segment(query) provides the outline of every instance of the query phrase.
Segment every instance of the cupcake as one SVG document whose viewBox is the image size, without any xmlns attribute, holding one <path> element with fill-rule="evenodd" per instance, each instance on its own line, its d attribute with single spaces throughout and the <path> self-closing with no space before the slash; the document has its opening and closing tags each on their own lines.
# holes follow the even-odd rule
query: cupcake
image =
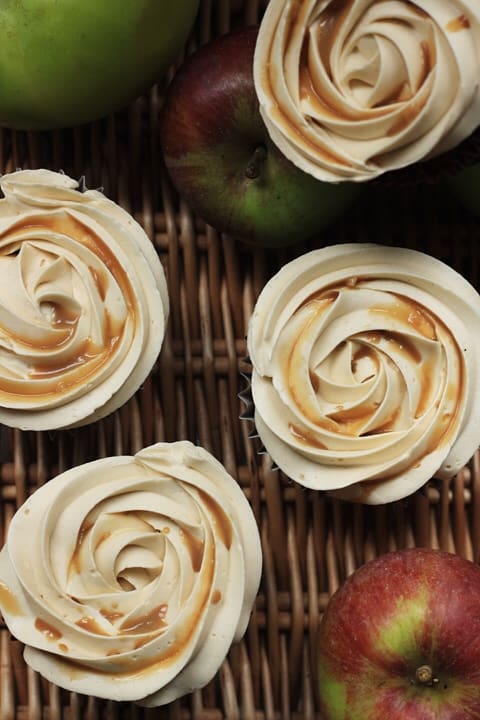
<svg viewBox="0 0 480 720">
<path fill-rule="evenodd" d="M 353 0 L 298 0 L 271 0 L 262 21 L 256 48 L 254 67 L 255 84 L 263 117 L 272 138 L 284 155 L 304 171 L 325 182 L 368 181 L 390 171 L 409 166 L 455 148 L 480 126 L 480 54 L 480 7 L 478 3 L 453 0 L 449 2 Z"/>
<path fill-rule="evenodd" d="M 288 263 L 265 286 L 256 304 L 248 329 L 248 348 L 253 368 L 251 383 L 257 432 L 275 464 L 294 480 L 307 487 L 330 492 L 342 498 L 371 504 L 386 503 L 410 495 L 432 477 L 451 477 L 471 458 L 480 440 L 480 296 L 464 278 L 439 260 L 417 251 L 369 244 L 346 244 L 315 250 Z"/>
<path fill-rule="evenodd" d="M 112 457 L 81 465 L 63 473 L 38 489 L 14 515 L 0 559 L 0 607 L 10 632 L 25 644 L 24 658 L 28 665 L 52 682 L 67 690 L 119 701 L 134 701 L 149 707 L 165 704 L 208 683 L 218 670 L 231 645 L 243 636 L 260 582 L 261 552 L 258 530 L 250 507 L 238 484 L 207 451 L 188 442 L 158 443 L 132 456 Z"/>
<path fill-rule="evenodd" d="M 151 370 L 162 345 L 169 307 L 165 276 L 158 255 L 144 231 L 126 211 L 97 191 L 80 192 L 78 182 L 64 175 L 46 170 L 25 170 L 2 176 L 0 183 L 4 196 L 0 201 L 0 423 L 23 429 L 42 430 L 79 425 L 104 417 L 125 403 L 142 384 Z"/>
</svg>

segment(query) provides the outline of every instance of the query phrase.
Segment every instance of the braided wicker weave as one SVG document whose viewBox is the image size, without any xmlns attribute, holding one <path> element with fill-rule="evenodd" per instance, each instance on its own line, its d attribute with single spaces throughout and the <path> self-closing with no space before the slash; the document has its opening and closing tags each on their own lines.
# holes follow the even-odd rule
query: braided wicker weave
<svg viewBox="0 0 480 720">
<path fill-rule="evenodd" d="M 59 472 L 81 462 L 112 454 L 129 454 L 158 440 L 188 439 L 200 443 L 217 456 L 240 483 L 256 514 L 263 544 L 264 572 L 260 591 L 245 639 L 233 649 L 210 686 L 164 708 L 148 711 L 129 704 L 106 703 L 61 691 L 30 671 L 23 662 L 21 645 L 11 638 L 3 623 L 0 627 L 0 720 L 40 720 L 155 719 L 187 720 L 320 718 L 315 691 L 315 637 L 320 617 L 328 599 L 345 577 L 363 562 L 391 549 L 417 545 L 443 548 L 475 560 L 480 560 L 480 459 L 478 455 L 450 482 L 431 481 L 421 492 L 389 507 L 352 506 L 302 489 L 271 468 L 267 456 L 259 454 L 259 439 L 251 438 L 252 424 L 238 419 L 244 408 L 238 395 L 246 386 L 241 373 L 248 370 L 245 339 L 248 320 L 259 290 L 282 263 L 312 247 L 298 247 L 280 252 L 252 250 L 204 225 L 175 194 L 164 172 L 159 148 L 158 121 L 164 87 L 160 84 L 122 113 L 82 128 L 52 133 L 35 134 L 0 131 L 0 172 L 36 166 L 62 170 L 74 177 L 85 175 L 88 187 L 104 187 L 105 193 L 135 215 L 154 242 L 168 275 L 171 304 L 169 329 L 159 361 L 141 390 L 126 406 L 98 424 L 75 430 L 50 433 L 24 433 L 3 428 L 0 437 L 0 533 L 2 537 L 15 510 L 33 490 Z M 445 260 L 479 288 L 480 225 L 457 204 L 444 187 L 435 185 L 393 191 L 391 184 L 380 182 L 365 190 L 351 211 L 317 240 L 319 245 L 353 241 L 413 246 Z M 259 0 L 204 0 L 187 51 L 236 25 L 257 23 L 263 6 Z"/>
</svg>

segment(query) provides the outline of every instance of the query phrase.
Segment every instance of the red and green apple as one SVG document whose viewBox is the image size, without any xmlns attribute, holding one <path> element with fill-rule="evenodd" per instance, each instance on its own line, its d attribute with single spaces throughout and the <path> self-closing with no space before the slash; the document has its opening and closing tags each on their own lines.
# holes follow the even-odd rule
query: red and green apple
<svg viewBox="0 0 480 720">
<path fill-rule="evenodd" d="M 310 239 L 345 209 L 358 192 L 358 187 L 347 183 L 336 185 L 319 182 L 302 172 L 289 162 L 271 141 L 260 114 L 253 78 L 253 60 L 257 34 L 256 27 L 239 29 L 214 40 L 190 56 L 173 79 L 166 96 L 161 126 L 161 138 L 165 163 L 176 188 L 194 211 L 206 222 L 222 232 L 264 246 L 280 246 Z"/>
<path fill-rule="evenodd" d="M 318 648 L 319 692 L 324 720 L 472 720 L 480 718 L 480 567 L 456 555 L 435 550 L 416 548 L 386 554 L 368 563 L 352 574 L 331 599 L 321 622 Z"/>
</svg>

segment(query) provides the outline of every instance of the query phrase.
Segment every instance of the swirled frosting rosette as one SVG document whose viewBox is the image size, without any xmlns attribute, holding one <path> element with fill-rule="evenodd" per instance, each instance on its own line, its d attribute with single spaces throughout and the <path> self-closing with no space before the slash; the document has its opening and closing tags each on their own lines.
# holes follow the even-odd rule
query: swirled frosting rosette
<svg viewBox="0 0 480 720">
<path fill-rule="evenodd" d="M 345 244 L 313 251 L 284 266 L 266 285 L 257 302 L 249 325 L 248 346 L 253 367 L 252 388 L 257 431 L 272 459 L 286 474 L 306 487 L 335 493 L 342 498 L 374 504 L 393 501 L 411 494 L 433 476 L 448 477 L 457 472 L 472 456 L 480 440 L 480 296 L 464 278 L 437 259 L 413 250 L 364 244 Z"/>
<path fill-rule="evenodd" d="M 345 180 L 362 181 L 434 156 L 455 147 L 480 125 L 480 7 L 477 0 L 271 0 L 261 25 L 256 48 L 254 68 L 255 83 L 263 117 L 273 140 L 284 154 L 300 168 L 320 180 L 334 182 Z"/>
<path fill-rule="evenodd" d="M 160 261 L 147 235 L 128 213 L 97 191 L 80 192 L 76 181 L 64 175 L 45 170 L 17 171 L 1 177 L 0 185 L 5 197 L 0 202 L 0 422 L 8 425 L 37 430 L 71 426 L 96 420 L 115 410 L 132 396 L 148 375 L 160 351 L 168 315 L 168 298 L 165 277 Z"/>
<path fill-rule="evenodd" d="M 187 442 L 156 444 L 134 455 L 97 460 L 65 472 L 38 489 L 14 515 L 0 558 L 0 607 L 11 633 L 25 644 L 25 662 L 53 683 L 73 691 L 121 701 L 134 701 L 147 706 L 159 706 L 208 683 L 217 671 L 233 641 L 239 640 L 245 631 L 260 580 L 261 552 L 258 531 L 251 508 L 237 483 L 208 452 Z"/>
</svg>

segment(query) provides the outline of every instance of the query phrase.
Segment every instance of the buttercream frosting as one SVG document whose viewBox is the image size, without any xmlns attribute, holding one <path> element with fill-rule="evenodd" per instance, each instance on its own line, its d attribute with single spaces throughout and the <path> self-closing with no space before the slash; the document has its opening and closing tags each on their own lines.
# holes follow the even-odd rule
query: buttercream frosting
<svg viewBox="0 0 480 720">
<path fill-rule="evenodd" d="M 24 656 L 27 663 L 50 681 L 72 691 L 120 701 L 134 701 L 147 706 L 160 706 L 211 681 L 233 643 L 244 634 L 260 581 L 261 551 L 256 521 L 241 488 L 219 463 L 205 450 L 188 442 L 154 444 L 132 456 L 112 457 L 81 465 L 61 474 L 38 489 L 16 513 L 10 525 L 5 545 L 0 554 L 0 607 L 10 632 L 25 644 Z"/>
<path fill-rule="evenodd" d="M 262 21 L 255 52 L 254 77 L 262 115 L 272 138 L 282 152 L 297 166 L 320 180 L 334 182 L 345 180 L 362 181 L 434 156 L 453 148 L 472 133 L 480 123 L 480 5 L 475 0 L 271 0 Z"/>
<path fill-rule="evenodd" d="M 25 429 L 39 430 L 73 426 L 96 420 L 110 413 L 128 400 L 146 379 L 160 351 L 169 310 L 167 288 L 163 269 L 153 245 L 139 224 L 122 208 L 94 189 L 80 193 L 78 182 L 65 175 L 46 170 L 25 170 L 2 176 L 0 183 L 4 196 L 0 203 L 0 422 Z"/>
<path fill-rule="evenodd" d="M 284 266 L 265 286 L 256 304 L 248 330 L 248 347 L 253 367 L 252 386 L 257 431 L 271 457 L 286 474 L 306 487 L 333 492 L 341 497 L 372 504 L 393 501 L 411 494 L 433 476 L 450 477 L 471 458 L 480 441 L 480 295 L 463 277 L 442 262 L 418 251 L 367 244 L 344 244 L 313 251 Z"/>
</svg>

